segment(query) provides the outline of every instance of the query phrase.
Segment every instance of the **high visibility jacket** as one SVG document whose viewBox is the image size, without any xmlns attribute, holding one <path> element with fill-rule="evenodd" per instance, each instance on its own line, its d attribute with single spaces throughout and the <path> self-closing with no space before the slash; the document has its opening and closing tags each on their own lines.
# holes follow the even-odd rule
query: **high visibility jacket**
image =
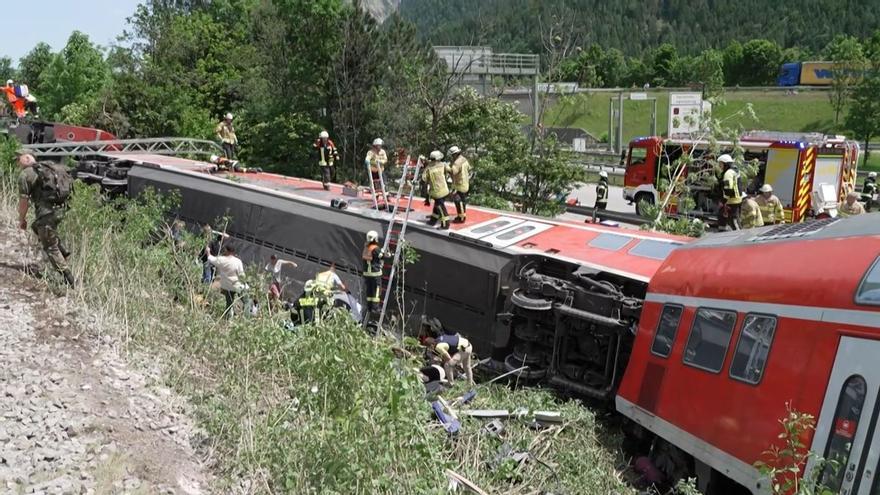
<svg viewBox="0 0 880 495">
<path fill-rule="evenodd" d="M 728 205 L 742 204 L 742 200 L 739 183 L 740 179 L 738 171 L 733 168 L 729 168 L 724 174 L 722 180 L 722 184 L 724 196 Z"/>
<path fill-rule="evenodd" d="M 865 179 L 862 190 L 862 195 L 872 197 L 877 193 L 877 188 L 876 179 L 870 177 Z"/>
<path fill-rule="evenodd" d="M 369 167 L 372 172 L 380 172 L 384 170 L 384 168 L 388 161 L 386 152 L 384 149 L 380 149 L 377 153 L 371 148 L 367 153 L 365 160 L 365 162 Z"/>
<path fill-rule="evenodd" d="M 320 322 L 321 318 L 321 312 L 320 310 L 324 303 L 323 299 L 318 297 L 315 293 L 306 292 L 295 302 L 294 307 L 295 308 L 299 317 L 300 324 L 303 324 L 313 322 Z"/>
<path fill-rule="evenodd" d="M 761 195 L 756 198 L 756 201 L 759 206 L 764 222 L 767 225 L 780 223 L 784 223 L 785 219 L 784 210 L 781 202 L 777 196 L 773 195 L 768 199 Z"/>
<path fill-rule="evenodd" d="M 866 212 L 863 206 L 860 202 L 856 201 L 850 206 L 844 201 L 839 207 L 838 211 L 839 211 L 841 217 L 847 217 L 866 213 Z"/>
<path fill-rule="evenodd" d="M 596 203 L 606 203 L 607 205 L 609 193 L 608 183 L 607 180 L 603 179 L 597 184 L 596 189 L 597 196 Z"/>
<path fill-rule="evenodd" d="M 363 277 L 382 277 L 382 260 L 379 243 L 369 243 L 365 248 L 362 255 L 364 266 Z"/>
<path fill-rule="evenodd" d="M 466 193 L 469 191 L 469 185 L 470 165 L 467 159 L 460 155 L 458 158 L 454 160 L 450 167 L 454 189 L 459 192 Z"/>
<path fill-rule="evenodd" d="M 446 177 L 449 167 L 443 163 L 438 161 L 431 161 L 422 174 L 422 181 L 428 185 L 430 191 L 430 195 L 432 199 L 445 198 L 450 192 L 447 184 Z"/>
<path fill-rule="evenodd" d="M 225 121 L 221 121 L 216 127 L 215 132 L 220 140 L 224 143 L 231 144 L 236 144 L 238 143 L 234 128 L 232 124 L 229 124 Z"/>
<path fill-rule="evenodd" d="M 334 142 L 328 138 L 325 143 L 321 138 L 318 138 L 313 145 L 314 150 L 315 149 L 318 156 L 320 166 L 333 166 L 335 161 L 339 159 L 339 154 Z"/>
<path fill-rule="evenodd" d="M 741 223 L 742 228 L 752 228 L 764 226 L 764 222 L 761 209 L 758 203 L 753 199 L 747 198 L 742 202 Z"/>
</svg>

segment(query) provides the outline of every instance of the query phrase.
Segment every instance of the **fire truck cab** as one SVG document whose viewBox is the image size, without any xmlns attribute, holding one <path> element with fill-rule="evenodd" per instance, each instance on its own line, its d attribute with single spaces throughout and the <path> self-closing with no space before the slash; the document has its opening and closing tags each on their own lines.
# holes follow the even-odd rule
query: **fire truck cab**
<svg viewBox="0 0 880 495">
<path fill-rule="evenodd" d="M 798 222 L 822 212 L 813 205 L 814 192 L 831 188 L 835 191 L 837 200 L 842 202 L 847 193 L 854 190 L 859 152 L 859 144 L 840 136 L 826 136 L 818 133 L 800 134 L 755 131 L 743 135 L 737 144 L 743 149 L 745 161 L 756 160 L 759 166 L 757 176 L 746 185 L 745 190 L 755 192 L 765 183 L 770 184 L 784 206 L 787 222 Z M 701 178 L 712 171 L 710 143 L 704 140 L 665 139 L 655 136 L 634 139 L 630 144 L 625 160 L 626 169 L 623 195 L 625 199 L 636 204 L 637 212 L 642 201 L 655 204 L 661 201 L 675 163 L 683 154 L 693 152 L 695 162 L 682 174 L 689 186 L 696 208 L 690 213 L 697 217 L 710 218 L 716 216 L 721 203 L 720 189 L 707 185 Z M 733 142 L 717 142 L 723 152 L 731 152 L 735 146 Z M 821 209 L 833 209 L 836 205 L 825 202 Z M 676 200 L 670 201 L 671 212 L 675 212 Z"/>
</svg>

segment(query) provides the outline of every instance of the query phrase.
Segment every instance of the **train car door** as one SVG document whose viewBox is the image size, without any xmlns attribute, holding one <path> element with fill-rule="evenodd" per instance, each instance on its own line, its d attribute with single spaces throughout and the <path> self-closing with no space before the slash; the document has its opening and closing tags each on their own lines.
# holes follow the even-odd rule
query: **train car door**
<svg viewBox="0 0 880 495">
<path fill-rule="evenodd" d="M 880 341 L 848 337 L 842 337 L 819 417 L 811 450 L 826 460 L 833 460 L 836 464 L 827 463 L 823 466 L 810 465 L 809 470 L 821 469 L 817 479 L 833 493 L 845 495 L 880 494 L 880 482 L 876 481 L 878 465 L 880 461 L 880 431 L 876 428 L 880 409 L 878 394 L 880 390 L 880 367 L 876 366 L 876 358 L 880 352 Z"/>
</svg>

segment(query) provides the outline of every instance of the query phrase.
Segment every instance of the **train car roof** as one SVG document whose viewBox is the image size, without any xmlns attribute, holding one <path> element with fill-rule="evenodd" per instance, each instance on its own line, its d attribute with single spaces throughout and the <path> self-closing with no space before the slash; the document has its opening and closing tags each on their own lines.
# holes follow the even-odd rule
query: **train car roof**
<svg viewBox="0 0 880 495">
<path fill-rule="evenodd" d="M 880 290 L 880 214 L 873 213 L 848 218 L 816 221 L 717 234 L 694 242 L 673 252 L 665 261 L 649 285 L 648 300 L 732 309 L 746 307 L 776 313 L 783 310 L 792 314 L 810 314 L 815 319 L 823 318 L 821 311 L 826 308 L 841 310 L 858 321 L 874 322 L 867 326 L 880 327 L 880 304 L 855 301 L 862 290 Z"/>
<path fill-rule="evenodd" d="M 411 205 L 410 228 L 434 230 L 437 235 L 446 236 L 515 254 L 534 254 L 560 259 L 647 283 L 669 254 L 692 239 L 685 237 L 605 226 L 564 221 L 473 206 L 468 206 L 468 224 L 452 224 L 450 231 L 435 230 L 424 221 L 430 210 L 420 199 Z M 279 196 L 329 207 L 332 199 L 343 199 L 349 204 L 347 210 L 374 219 L 391 218 L 388 213 L 376 211 L 370 198 L 346 196 L 343 186 L 331 183 L 330 191 L 325 191 L 320 182 L 311 180 L 268 173 L 208 173 L 216 170 L 215 166 L 204 162 L 157 155 L 104 153 L 109 157 L 190 174 L 200 174 L 215 180 L 233 182 L 239 186 L 267 191 Z"/>
</svg>

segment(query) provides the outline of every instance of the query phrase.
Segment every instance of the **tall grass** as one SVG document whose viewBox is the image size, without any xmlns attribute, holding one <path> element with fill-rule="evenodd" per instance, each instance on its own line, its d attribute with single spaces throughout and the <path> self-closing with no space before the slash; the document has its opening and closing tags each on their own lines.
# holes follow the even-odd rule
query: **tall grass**
<svg viewBox="0 0 880 495">
<path fill-rule="evenodd" d="M 491 493 L 527 493 L 543 489 L 564 493 L 628 493 L 615 468 L 620 458 L 611 446 L 618 440 L 596 423 L 593 413 L 575 402 L 561 403 L 543 391 L 512 391 L 502 386 L 481 387 L 474 407 L 500 407 L 562 410 L 566 423 L 538 433 L 522 422 L 509 420 L 502 438 L 482 434 L 480 420 L 463 420 L 463 432 L 453 440 L 431 419 L 422 386 L 412 370 L 418 363 L 395 358 L 391 350 L 392 341 L 368 336 L 344 313 L 333 314 L 324 324 L 286 332 L 281 325 L 285 313 L 223 319 L 220 297 L 201 285 L 197 253 L 202 245 L 190 236 L 183 247 L 174 246 L 163 234 L 164 217 L 175 199 L 147 194 L 142 200 L 106 203 L 93 188 L 77 186 L 61 234 L 75 253 L 70 262 L 82 287 L 70 294 L 104 320 L 124 345 L 146 350 L 163 361 L 167 383 L 190 398 L 201 425 L 208 432 L 222 493 L 371 494 L 417 494 L 448 493 L 444 469 L 454 469 Z M 509 460 L 492 463 L 504 443 L 516 450 L 531 452 L 533 459 L 518 467 Z M 15 195 L 8 184 L 2 191 L 3 218 L 12 218 Z M 253 278 L 248 281 L 260 291 L 262 281 Z"/>
</svg>

